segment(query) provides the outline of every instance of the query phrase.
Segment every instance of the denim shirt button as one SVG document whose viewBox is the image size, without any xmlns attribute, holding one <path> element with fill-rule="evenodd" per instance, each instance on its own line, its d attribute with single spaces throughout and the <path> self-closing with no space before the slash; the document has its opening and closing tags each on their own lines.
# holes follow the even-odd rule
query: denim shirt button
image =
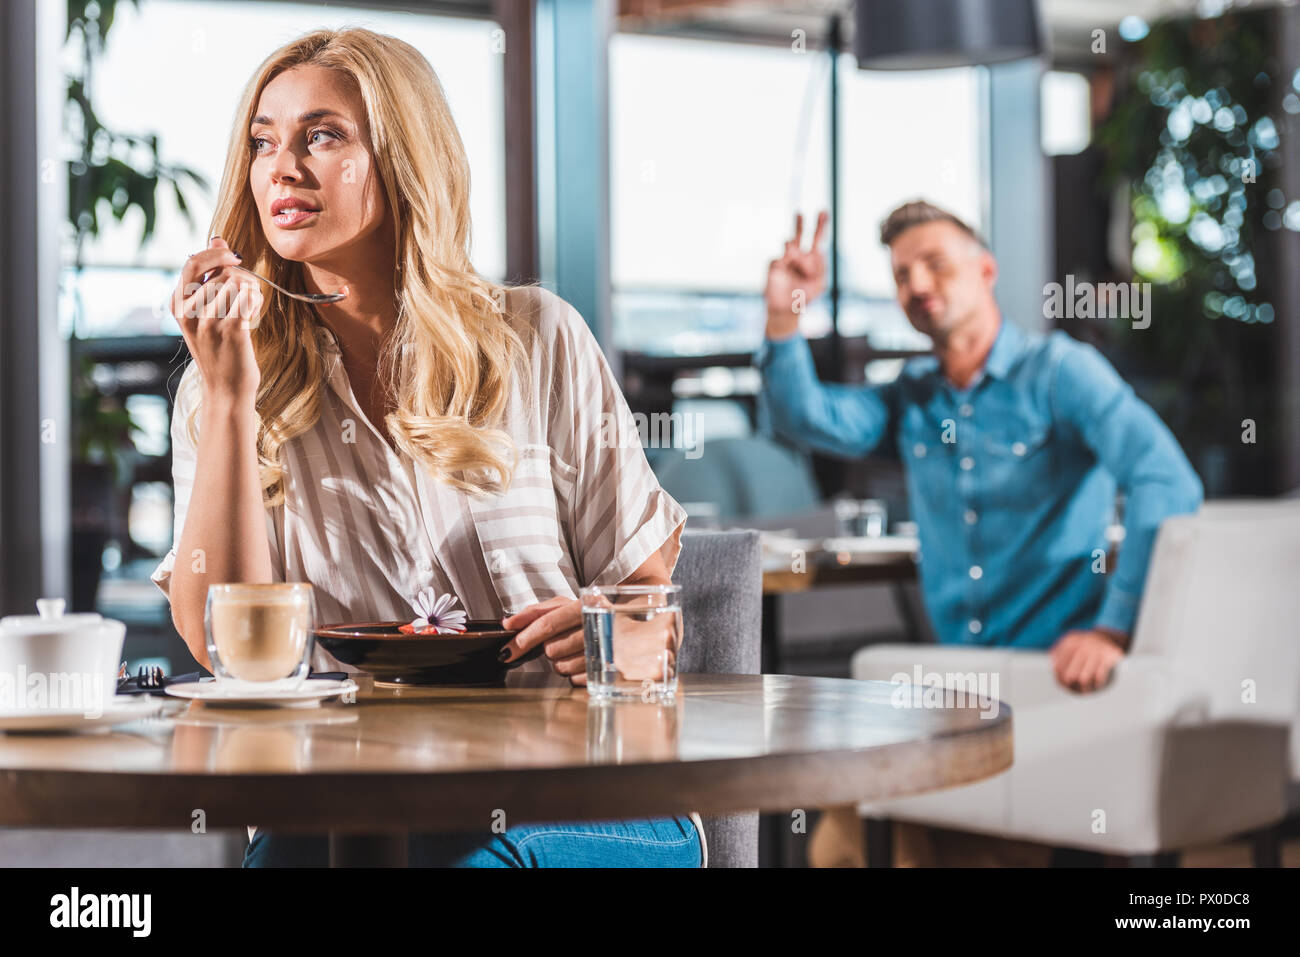
<svg viewBox="0 0 1300 957">
<path fill-rule="evenodd" d="M 916 443 L 913 448 L 914 455 L 918 458 L 923 458 L 926 454 L 926 446 L 922 443 Z"/>
<path fill-rule="evenodd" d="M 967 509 L 964 513 L 964 519 L 967 525 L 972 525 L 976 524 L 978 517 L 977 512 L 971 509 Z"/>
<path fill-rule="evenodd" d="M 1015 442 L 1012 446 L 1012 451 L 1015 456 L 1023 456 L 1027 449 L 1026 445 L 1022 442 Z"/>
<path fill-rule="evenodd" d="M 968 629 L 973 634 L 979 634 L 982 629 L 982 623 L 977 619 L 972 619 L 968 624 Z"/>
<path fill-rule="evenodd" d="M 982 567 L 975 565 L 969 569 L 969 575 L 972 580 L 979 580 L 982 576 Z"/>
<path fill-rule="evenodd" d="M 973 415 L 973 408 L 968 402 L 960 406 L 959 411 L 960 415 L 964 417 L 969 417 Z"/>
<path fill-rule="evenodd" d="M 960 461 L 960 467 L 964 470 L 970 471 L 974 466 L 974 462 L 973 458 L 969 456 L 965 456 Z"/>
</svg>

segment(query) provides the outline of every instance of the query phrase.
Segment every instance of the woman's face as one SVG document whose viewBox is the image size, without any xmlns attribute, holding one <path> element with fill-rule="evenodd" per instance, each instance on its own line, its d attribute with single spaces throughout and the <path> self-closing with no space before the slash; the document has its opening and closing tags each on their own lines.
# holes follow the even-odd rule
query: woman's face
<svg viewBox="0 0 1300 957">
<path fill-rule="evenodd" d="M 249 131 L 251 156 L 249 180 L 262 228 L 272 248 L 283 258 L 294 261 L 328 263 L 336 254 L 360 243 L 383 226 L 387 218 L 387 206 L 370 146 L 368 122 L 361 95 L 347 74 L 316 66 L 298 66 L 280 74 L 264 87 Z"/>
</svg>

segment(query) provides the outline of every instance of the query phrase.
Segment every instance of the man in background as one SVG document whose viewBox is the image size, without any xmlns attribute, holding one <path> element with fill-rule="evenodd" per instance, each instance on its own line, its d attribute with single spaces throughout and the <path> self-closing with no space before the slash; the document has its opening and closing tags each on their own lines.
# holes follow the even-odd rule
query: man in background
<svg viewBox="0 0 1300 957">
<path fill-rule="evenodd" d="M 881 226 L 881 242 L 889 248 L 898 301 L 914 328 L 932 339 L 932 355 L 908 361 L 895 381 L 881 386 L 818 382 L 808 345 L 798 331 L 799 313 L 826 289 L 826 264 L 819 246 L 829 216 L 820 213 L 810 251 L 801 248 L 802 216 L 782 256 L 768 266 L 766 339 L 755 361 L 763 375 L 763 394 L 776 431 L 825 454 L 854 459 L 880 449 L 901 458 L 923 560 L 918 567 L 925 604 L 940 643 L 1048 649 L 1058 682 L 1084 694 L 1103 686 L 1129 645 L 1156 530 L 1167 516 L 1195 511 L 1202 499 L 1202 485 L 1170 431 L 1095 349 L 1058 331 L 1045 335 L 1027 332 L 1003 317 L 993 296 L 998 264 L 982 239 L 955 215 L 921 200 L 894 209 Z M 842 828 L 845 838 L 829 842 L 861 856 L 860 823 L 851 807 L 825 812 L 812 845 L 827 847 L 826 830 Z M 1124 539 L 1117 564 L 1108 570 L 1106 531 L 1118 491 L 1124 492 Z M 899 827 L 901 855 L 913 848 L 920 864 L 937 862 L 934 843 L 921 828 Z"/>
</svg>

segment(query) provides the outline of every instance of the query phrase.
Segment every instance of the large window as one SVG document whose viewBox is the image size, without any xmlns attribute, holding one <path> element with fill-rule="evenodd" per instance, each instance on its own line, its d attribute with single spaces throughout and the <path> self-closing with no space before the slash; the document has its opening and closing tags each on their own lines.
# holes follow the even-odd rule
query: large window
<svg viewBox="0 0 1300 957">
<path fill-rule="evenodd" d="M 805 213 L 807 244 L 818 209 L 829 209 L 829 59 L 824 52 L 624 34 L 614 36 L 610 47 L 611 179 L 611 271 L 616 345 L 623 349 L 670 355 L 750 351 L 760 343 L 763 325 L 762 292 L 768 265 L 792 233 L 795 211 Z M 984 152 L 980 139 L 983 99 L 979 69 L 894 73 L 860 72 L 849 55 L 840 56 L 840 329 L 848 335 L 870 335 L 874 344 L 888 348 L 925 347 L 894 303 L 887 256 L 877 239 L 879 221 L 892 206 L 918 195 L 947 206 L 979 228 L 986 226 Z M 824 299 L 811 307 L 803 328 L 813 337 L 829 330 L 829 314 Z"/>
<path fill-rule="evenodd" d="M 955 213 L 980 231 L 986 228 L 984 185 L 987 181 L 981 141 L 982 97 L 979 68 L 903 72 L 859 70 L 851 54 L 839 57 L 841 89 L 840 104 L 841 287 L 852 296 L 891 303 L 895 293 L 887 250 L 879 243 L 879 224 L 893 208 L 905 201 L 922 197 Z M 840 329 L 848 334 L 892 333 L 892 328 L 875 329 L 868 311 L 844 316 Z M 892 313 L 901 319 L 901 311 L 893 306 Z"/>
<path fill-rule="evenodd" d="M 212 195 L 190 191 L 195 225 L 188 225 L 169 189 L 159 191 L 156 233 L 146 245 L 139 242 L 143 214 L 133 209 L 121 223 L 102 213 L 100 238 L 86 243 L 81 256 L 85 269 L 79 287 L 69 274 L 62 313 L 66 332 L 75 318 L 78 336 L 180 333 L 164 304 L 184 257 L 207 244 L 206 230 L 214 210 L 234 114 L 244 86 L 266 56 L 282 43 L 319 27 L 360 26 L 400 37 L 422 52 L 439 75 L 467 152 L 472 175 L 473 260 L 481 273 L 499 279 L 505 272 L 504 153 L 501 59 L 491 35 L 498 26 L 490 21 L 346 7 L 268 2 L 216 3 L 181 0 L 145 0 L 138 7 L 119 3 L 104 55 L 96 63 L 91 99 L 101 122 L 114 131 L 157 134 L 164 160 L 196 169 L 211 183 Z M 68 49 L 71 69 L 79 53 Z"/>
</svg>

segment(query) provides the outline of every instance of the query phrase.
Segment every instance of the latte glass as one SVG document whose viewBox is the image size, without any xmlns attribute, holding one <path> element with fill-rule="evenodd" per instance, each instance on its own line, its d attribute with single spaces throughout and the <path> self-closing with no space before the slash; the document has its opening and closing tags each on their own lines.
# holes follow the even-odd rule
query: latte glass
<svg viewBox="0 0 1300 957">
<path fill-rule="evenodd" d="M 218 680 L 231 683 L 264 686 L 277 682 L 293 686 L 309 675 L 312 646 L 312 587 L 310 583 L 289 583 L 239 583 L 217 584 L 209 587 L 205 612 L 206 645 L 214 674 Z"/>
</svg>

